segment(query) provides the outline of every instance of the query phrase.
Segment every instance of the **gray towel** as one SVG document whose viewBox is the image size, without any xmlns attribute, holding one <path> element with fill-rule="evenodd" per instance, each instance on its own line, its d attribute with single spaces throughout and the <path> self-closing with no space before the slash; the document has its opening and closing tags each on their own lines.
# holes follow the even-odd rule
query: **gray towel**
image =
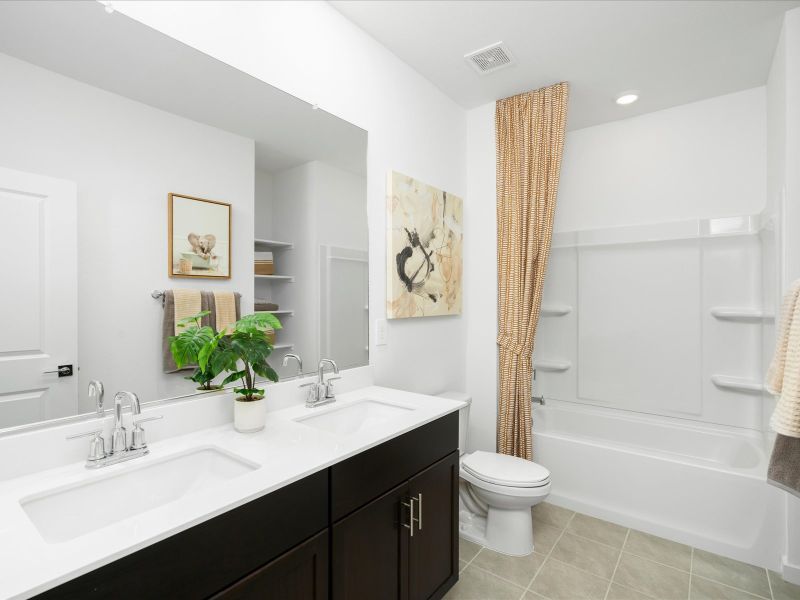
<svg viewBox="0 0 800 600">
<path fill-rule="evenodd" d="M 767 478 L 769 483 L 783 489 L 788 492 L 800 498 L 800 438 L 796 438 L 777 434 L 770 461 Z"/>
<path fill-rule="evenodd" d="M 166 290 L 164 294 L 162 329 L 162 367 L 164 373 L 173 373 L 182 370 L 194 369 L 195 365 L 188 365 L 181 369 L 177 368 L 170 349 L 170 338 L 175 335 L 175 325 L 174 296 L 172 290 Z M 201 311 L 210 311 L 210 314 L 202 318 L 201 325 L 212 327 L 216 332 L 214 292 L 201 291 Z M 235 293 L 236 316 L 237 320 L 241 317 L 241 297 L 240 293 Z"/>
</svg>

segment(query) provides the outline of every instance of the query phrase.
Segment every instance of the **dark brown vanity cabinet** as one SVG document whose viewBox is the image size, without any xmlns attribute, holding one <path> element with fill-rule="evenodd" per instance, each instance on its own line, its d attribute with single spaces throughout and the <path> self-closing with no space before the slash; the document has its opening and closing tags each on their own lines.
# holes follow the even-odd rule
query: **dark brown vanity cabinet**
<svg viewBox="0 0 800 600">
<path fill-rule="evenodd" d="M 42 593 L 40 598 L 77 599 L 132 599 L 297 600 L 424 599 L 441 597 L 458 579 L 457 523 L 458 493 L 458 415 L 454 412 L 275 491 Z M 412 498 L 415 518 L 413 536 L 410 523 Z"/>
<path fill-rule="evenodd" d="M 457 524 L 458 452 L 456 451 L 333 525 L 332 532 L 332 593 L 334 599 L 395 599 L 410 600 L 440 598 L 456 582 L 458 565 Z"/>
<path fill-rule="evenodd" d="M 272 561 L 213 597 L 213 600 L 265 600 L 269 599 L 280 600 L 288 599 L 323 600 L 329 597 L 329 540 L 328 531 L 326 530 Z"/>
</svg>

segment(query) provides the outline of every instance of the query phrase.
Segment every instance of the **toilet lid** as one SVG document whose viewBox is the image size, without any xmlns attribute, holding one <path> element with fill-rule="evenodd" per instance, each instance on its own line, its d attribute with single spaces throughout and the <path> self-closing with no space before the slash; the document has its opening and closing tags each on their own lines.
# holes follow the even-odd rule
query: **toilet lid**
<svg viewBox="0 0 800 600">
<path fill-rule="evenodd" d="M 489 483 L 514 487 L 539 487 L 549 483 L 550 474 L 549 470 L 538 464 L 518 457 L 483 451 L 476 451 L 464 457 L 462 461 L 462 466 L 467 472 L 480 479 Z"/>
</svg>

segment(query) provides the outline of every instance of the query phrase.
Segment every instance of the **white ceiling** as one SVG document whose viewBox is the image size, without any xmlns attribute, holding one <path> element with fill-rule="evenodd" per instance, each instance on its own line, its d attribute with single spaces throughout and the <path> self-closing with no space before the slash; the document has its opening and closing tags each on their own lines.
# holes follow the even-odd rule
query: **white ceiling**
<svg viewBox="0 0 800 600">
<path fill-rule="evenodd" d="M 785 11 L 800 5 L 800 1 L 660 1 L 429 1 L 425 2 L 333 0 L 332 5 L 466 109 L 566 79 L 571 85 L 568 128 L 575 129 L 649 112 L 765 84 Z M 463 60 L 464 54 L 499 41 L 505 42 L 516 59 L 516 65 L 482 77 Z M 620 92 L 633 89 L 642 91 L 638 103 L 618 107 L 613 100 Z"/>
<path fill-rule="evenodd" d="M 46 1 L 36 2 L 0 1 L 0 51 L 75 79 L 175 114 L 256 140 L 256 168 L 273 171 L 316 160 L 359 174 L 365 174 L 367 135 L 365 131 L 322 110 L 313 110 L 309 104 L 154 30 L 119 13 L 107 14 L 101 4 L 91 0 L 78 2 Z"/>
</svg>

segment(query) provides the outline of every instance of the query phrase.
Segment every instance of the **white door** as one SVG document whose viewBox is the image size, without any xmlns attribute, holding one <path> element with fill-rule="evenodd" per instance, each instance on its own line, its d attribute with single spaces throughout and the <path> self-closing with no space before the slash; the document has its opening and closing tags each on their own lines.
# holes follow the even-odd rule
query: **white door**
<svg viewBox="0 0 800 600">
<path fill-rule="evenodd" d="M 0 428 L 70 415 L 77 413 L 77 250 L 76 185 L 72 182 L 0 167 Z M 60 376 L 57 369 L 72 364 L 73 376 Z"/>
</svg>

